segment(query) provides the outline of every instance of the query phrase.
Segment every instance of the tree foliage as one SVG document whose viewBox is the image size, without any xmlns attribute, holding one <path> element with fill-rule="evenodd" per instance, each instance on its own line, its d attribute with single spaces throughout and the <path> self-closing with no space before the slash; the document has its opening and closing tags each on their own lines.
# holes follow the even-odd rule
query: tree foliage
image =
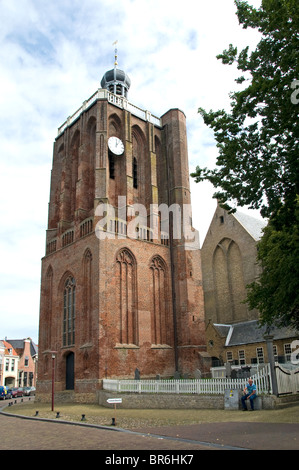
<svg viewBox="0 0 299 470">
<path fill-rule="evenodd" d="M 291 86 L 299 76 L 299 5 L 297 0 L 263 0 L 260 10 L 253 8 L 245 1 L 236 0 L 237 16 L 244 28 L 257 28 L 262 35 L 256 50 L 250 53 L 248 46 L 239 53 L 237 48 L 232 45 L 217 57 L 225 64 L 237 64 L 237 68 L 244 73 L 235 81 L 242 85 L 242 89 L 231 94 L 231 111 L 220 110 L 207 112 L 203 108 L 198 109 L 206 124 L 213 129 L 219 152 L 216 164 L 216 169 L 196 168 L 196 172 L 192 174 L 196 181 L 209 180 L 218 190 L 214 195 L 224 207 L 229 201 L 236 200 L 240 206 L 246 205 L 252 208 L 260 209 L 263 216 L 269 217 L 279 212 L 281 218 L 285 212 L 281 210 L 283 206 L 290 224 L 294 211 L 296 196 L 299 192 L 298 151 L 298 141 L 299 135 L 298 116 L 299 106 L 292 103 L 291 99 L 294 92 Z"/>
<path fill-rule="evenodd" d="M 284 227 L 277 229 L 271 220 L 264 230 L 264 234 L 258 245 L 258 262 L 261 264 L 262 272 L 258 281 L 253 283 L 248 286 L 248 293 L 247 300 L 248 304 L 251 309 L 256 308 L 260 311 L 260 323 L 265 324 L 270 324 L 274 323 L 280 326 L 285 326 L 290 325 L 299 330 L 299 219 L 299 199 L 295 216 L 296 222 L 292 226 Z"/>
<path fill-rule="evenodd" d="M 224 208 L 231 210 L 231 201 L 236 201 L 238 205 L 260 210 L 262 216 L 269 218 L 269 224 L 259 245 L 258 260 L 264 270 L 258 282 L 252 284 L 249 289 L 248 300 L 249 305 L 260 310 L 262 323 L 271 323 L 273 319 L 284 324 L 299 324 L 298 315 L 298 269 L 299 261 L 298 244 L 299 144 L 299 124 L 298 120 L 299 104 L 299 25 L 299 0 L 262 0 L 261 7 L 257 9 L 249 5 L 247 1 L 235 0 L 238 19 L 243 28 L 256 28 L 261 34 L 261 38 L 255 50 L 249 53 L 249 46 L 239 52 L 232 44 L 217 57 L 224 64 L 235 64 L 242 74 L 235 80 L 241 88 L 230 95 L 231 103 L 230 113 L 223 110 L 209 111 L 199 108 L 199 112 L 208 126 L 213 130 L 218 149 L 218 155 L 215 168 L 211 169 L 197 167 L 195 172 L 191 176 L 198 182 L 205 180 L 210 181 L 216 189 L 214 196 Z"/>
</svg>

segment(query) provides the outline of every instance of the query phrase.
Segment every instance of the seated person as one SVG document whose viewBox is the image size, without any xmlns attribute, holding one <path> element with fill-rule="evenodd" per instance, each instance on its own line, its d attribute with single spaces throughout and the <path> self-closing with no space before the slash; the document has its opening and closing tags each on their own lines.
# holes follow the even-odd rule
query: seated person
<svg viewBox="0 0 299 470">
<path fill-rule="evenodd" d="M 244 394 L 241 399 L 242 403 L 243 411 L 247 411 L 247 407 L 246 400 L 249 399 L 250 399 L 251 411 L 255 410 L 254 409 L 254 399 L 256 398 L 257 394 L 256 385 L 254 384 L 252 379 L 250 378 L 245 388 L 244 389 Z"/>
</svg>

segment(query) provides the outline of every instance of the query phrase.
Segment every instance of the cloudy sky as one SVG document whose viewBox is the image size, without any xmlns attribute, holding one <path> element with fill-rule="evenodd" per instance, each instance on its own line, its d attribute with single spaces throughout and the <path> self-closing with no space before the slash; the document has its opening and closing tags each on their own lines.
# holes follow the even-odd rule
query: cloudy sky
<svg viewBox="0 0 299 470">
<path fill-rule="evenodd" d="M 214 109 L 229 108 L 229 92 L 235 90 L 238 73 L 233 67 L 224 65 L 215 58 L 231 43 L 242 48 L 249 45 L 254 49 L 259 39 L 257 31 L 245 30 L 238 24 L 234 0 L 109 0 L 0 0 L 0 163 L 0 208 L 1 214 L 0 237 L 1 270 L 0 295 L 0 340 L 6 336 L 10 339 L 29 337 L 38 342 L 38 332 L 41 259 L 44 255 L 53 143 L 59 126 L 72 114 L 99 88 L 102 75 L 114 65 L 114 41 L 117 41 L 119 68 L 124 69 L 132 81 L 128 98 L 130 102 L 159 116 L 174 107 L 184 111 L 187 119 L 190 173 L 196 165 L 211 166 L 215 163 L 217 152 L 212 132 L 204 125 L 197 108 Z M 215 209 L 215 202 L 212 198 L 213 190 L 208 183 L 191 183 L 194 225 L 199 230 L 202 243 Z M 249 0 L 250 5 L 259 6 L 262 0 Z"/>
</svg>

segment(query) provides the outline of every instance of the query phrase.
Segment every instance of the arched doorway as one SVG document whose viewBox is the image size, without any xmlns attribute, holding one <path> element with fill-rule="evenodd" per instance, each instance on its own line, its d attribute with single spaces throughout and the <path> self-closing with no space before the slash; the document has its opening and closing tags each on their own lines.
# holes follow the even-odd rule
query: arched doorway
<svg viewBox="0 0 299 470">
<path fill-rule="evenodd" d="M 74 354 L 75 353 L 71 352 L 66 356 L 66 390 L 74 390 Z"/>
</svg>

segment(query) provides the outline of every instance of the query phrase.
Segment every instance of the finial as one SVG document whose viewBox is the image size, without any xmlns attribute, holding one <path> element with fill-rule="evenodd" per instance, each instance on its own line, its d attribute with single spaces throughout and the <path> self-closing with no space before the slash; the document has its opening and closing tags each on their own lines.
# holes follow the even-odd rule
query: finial
<svg viewBox="0 0 299 470">
<path fill-rule="evenodd" d="M 118 64 L 117 60 L 118 56 L 117 52 L 117 48 L 115 48 L 115 59 L 114 66 L 116 67 Z M 116 46 L 118 42 L 118 40 L 117 40 L 111 45 L 115 45 Z"/>
<path fill-rule="evenodd" d="M 115 48 L 115 60 L 113 69 L 106 72 L 103 77 L 101 81 L 101 87 L 116 95 L 119 95 L 127 98 L 127 94 L 130 87 L 131 83 L 130 79 L 124 71 L 117 68 L 118 63 L 117 60 L 118 55 L 116 46 Z M 111 45 L 115 46 L 118 42 L 117 40 Z"/>
</svg>

